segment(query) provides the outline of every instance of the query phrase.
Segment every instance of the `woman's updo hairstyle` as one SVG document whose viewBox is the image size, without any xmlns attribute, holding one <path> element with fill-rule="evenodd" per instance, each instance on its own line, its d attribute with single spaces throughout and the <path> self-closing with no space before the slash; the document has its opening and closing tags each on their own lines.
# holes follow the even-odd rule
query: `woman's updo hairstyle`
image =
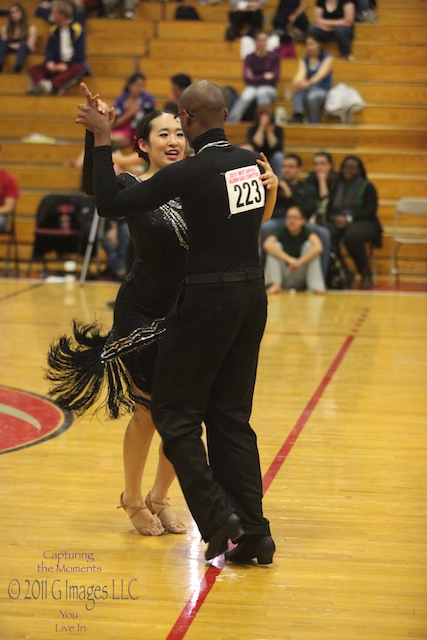
<svg viewBox="0 0 427 640">
<path fill-rule="evenodd" d="M 152 122 L 157 118 L 164 114 L 170 114 L 174 116 L 177 115 L 172 112 L 167 110 L 155 110 L 141 118 L 134 132 L 132 147 L 133 151 L 137 152 L 139 157 L 143 159 L 145 162 L 149 163 L 149 158 L 147 153 L 139 148 L 138 141 L 141 139 L 148 144 L 152 128 Z"/>
</svg>

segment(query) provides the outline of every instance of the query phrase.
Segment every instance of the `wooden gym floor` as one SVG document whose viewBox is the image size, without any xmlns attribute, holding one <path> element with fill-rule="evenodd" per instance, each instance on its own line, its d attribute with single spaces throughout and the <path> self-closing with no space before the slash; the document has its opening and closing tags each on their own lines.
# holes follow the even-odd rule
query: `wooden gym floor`
<svg viewBox="0 0 427 640">
<path fill-rule="evenodd" d="M 115 296 L 117 285 L 90 283 L 83 286 L 8 279 L 0 281 L 0 357 L 1 525 L 0 639 L 51 640 L 58 637 L 80 636 L 89 640 L 280 640 L 395 640 L 427 638 L 427 485 L 426 462 L 427 436 L 427 297 L 424 293 L 370 292 L 329 293 L 325 296 L 284 294 L 270 299 L 268 324 L 262 346 L 252 422 L 258 434 L 265 489 L 265 510 L 278 548 L 271 567 L 236 566 L 217 559 L 212 566 L 204 562 L 204 547 L 176 482 L 171 488 L 170 501 L 189 529 L 185 536 L 139 537 L 122 510 L 115 510 L 122 488 L 121 440 L 127 419 L 108 423 L 86 416 L 73 422 L 43 399 L 48 388 L 42 374 L 48 343 L 76 317 L 89 322 L 96 317 L 109 327 L 113 315 L 105 304 Z M 154 446 L 144 481 L 144 492 L 150 489 L 156 456 Z"/>
</svg>

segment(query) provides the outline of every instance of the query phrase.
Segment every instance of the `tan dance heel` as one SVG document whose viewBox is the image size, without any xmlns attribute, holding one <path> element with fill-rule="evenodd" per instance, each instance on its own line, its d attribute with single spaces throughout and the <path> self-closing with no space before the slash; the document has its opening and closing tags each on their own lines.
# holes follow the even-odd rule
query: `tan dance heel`
<svg viewBox="0 0 427 640">
<path fill-rule="evenodd" d="M 150 512 L 158 517 L 166 531 L 173 534 L 184 534 L 187 532 L 184 524 L 179 519 L 171 508 L 167 499 L 165 503 L 157 503 L 152 500 L 150 491 L 145 499 L 145 503 Z"/>
<path fill-rule="evenodd" d="M 133 523 L 135 528 L 139 534 L 147 536 L 159 536 L 164 534 L 165 530 L 156 515 L 154 513 L 154 518 L 152 522 L 141 526 L 137 526 Z M 137 507 L 133 507 L 126 505 L 123 499 L 123 492 L 120 498 L 120 505 L 116 508 L 123 508 L 126 512 L 131 521 L 136 516 L 138 512 L 144 510 L 151 511 L 143 504 Z"/>
</svg>

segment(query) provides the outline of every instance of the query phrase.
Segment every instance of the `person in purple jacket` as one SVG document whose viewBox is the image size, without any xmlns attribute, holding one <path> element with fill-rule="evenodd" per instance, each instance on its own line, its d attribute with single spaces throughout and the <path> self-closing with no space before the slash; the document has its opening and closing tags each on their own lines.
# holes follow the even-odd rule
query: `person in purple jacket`
<svg viewBox="0 0 427 640">
<path fill-rule="evenodd" d="M 124 89 L 114 102 L 114 107 L 116 118 L 113 125 L 112 136 L 115 148 L 120 148 L 132 146 L 134 134 L 138 124 L 143 116 L 153 111 L 155 106 L 155 99 L 153 95 L 146 90 L 146 76 L 140 72 L 134 72 L 127 80 Z"/>
<path fill-rule="evenodd" d="M 279 79 L 280 71 L 280 56 L 278 51 L 269 51 L 267 47 L 268 41 L 267 33 L 259 32 L 255 38 L 256 48 L 254 53 L 248 55 L 244 61 L 244 65 L 243 76 L 246 86 L 240 97 L 233 106 L 228 117 L 228 122 L 239 122 L 252 101 L 256 100 L 257 106 L 261 105 L 272 104 L 277 96 L 276 86 Z"/>
<path fill-rule="evenodd" d="M 71 86 L 77 83 L 84 75 L 89 74 L 89 69 L 85 61 L 85 42 L 86 34 L 81 24 L 73 21 L 73 8 L 71 4 L 63 0 L 56 0 L 52 5 L 51 18 L 54 24 L 46 46 L 44 63 L 32 66 L 29 70 L 30 82 L 28 93 L 36 95 L 56 94 L 61 95 Z"/>
</svg>

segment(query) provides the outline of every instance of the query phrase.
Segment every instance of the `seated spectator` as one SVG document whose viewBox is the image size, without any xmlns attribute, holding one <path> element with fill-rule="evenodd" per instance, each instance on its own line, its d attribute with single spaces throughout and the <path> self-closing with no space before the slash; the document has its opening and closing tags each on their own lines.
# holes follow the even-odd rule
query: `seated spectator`
<svg viewBox="0 0 427 640">
<path fill-rule="evenodd" d="M 326 225 L 326 211 L 330 194 L 339 178 L 339 174 L 334 171 L 333 157 L 328 152 L 320 151 L 313 154 L 313 165 L 314 169 L 307 178 L 306 182 L 315 189 L 317 203 L 316 208 L 316 219 L 318 223 Z"/>
<path fill-rule="evenodd" d="M 332 243 L 338 255 L 340 255 L 339 245 L 341 241 L 356 265 L 357 270 L 361 277 L 361 289 L 370 289 L 372 285 L 372 275 L 366 250 L 365 244 L 369 242 L 380 248 L 382 239 L 382 229 L 377 214 L 378 199 L 375 187 L 368 179 L 363 163 L 359 157 L 350 155 L 343 160 L 341 165 L 340 176 L 330 197 L 327 212 L 327 224 L 331 233 Z"/>
<path fill-rule="evenodd" d="M 53 24 L 54 22 L 52 18 L 52 5 L 54 0 L 41 0 L 41 1 L 35 10 L 34 15 L 39 18 L 43 19 L 50 24 Z M 83 25 L 86 19 L 86 8 L 84 0 L 70 0 L 70 4 L 72 5 L 73 9 L 73 21 L 78 22 Z"/>
<path fill-rule="evenodd" d="M 325 284 L 321 268 L 320 257 L 322 250 L 322 244 L 317 234 L 308 230 L 306 226 L 306 220 L 302 211 L 299 207 L 294 205 L 288 209 L 285 218 L 285 225 L 267 237 L 263 244 L 263 248 L 267 254 L 265 269 L 265 281 L 268 294 L 280 293 L 284 289 L 307 290 L 311 292 L 321 293 L 325 291 Z"/>
<path fill-rule="evenodd" d="M 270 105 L 262 105 L 257 108 L 255 116 L 255 123 L 247 130 L 247 141 L 254 151 L 259 153 L 263 152 L 267 158 L 273 170 L 280 179 L 284 155 L 283 152 L 283 128 L 275 125 L 274 112 Z"/>
<path fill-rule="evenodd" d="M 307 111 L 309 123 L 318 123 L 320 120 L 320 112 L 325 102 L 327 93 L 332 88 L 332 73 L 333 57 L 328 53 L 323 51 L 323 46 L 317 39 L 312 36 L 307 36 L 305 40 L 306 50 L 306 54 L 304 58 L 300 59 L 297 72 L 293 80 L 294 89 L 292 122 L 303 122 L 304 118 L 304 112 Z"/>
<path fill-rule="evenodd" d="M 123 172 L 128 172 L 136 175 L 140 175 L 144 173 L 147 167 L 143 159 L 138 156 L 137 152 L 125 153 L 121 150 L 117 149 L 112 154 L 114 170 L 117 175 Z M 82 149 L 78 156 L 64 160 L 64 166 L 68 168 L 73 168 L 82 169 L 84 160 L 84 149 Z M 82 182 L 82 191 L 84 191 L 83 184 Z"/>
<path fill-rule="evenodd" d="M 26 11 L 22 4 L 14 3 L 9 8 L 9 16 L 7 24 L 1 27 L 0 36 L 0 73 L 3 69 L 5 60 L 8 54 L 13 54 L 16 56 L 14 69 L 14 73 L 20 73 L 24 66 L 27 55 L 34 52 L 37 36 L 37 30 L 35 26 L 28 23 Z"/>
<path fill-rule="evenodd" d="M 102 245 L 105 250 L 107 259 L 107 266 L 109 274 L 116 280 L 122 281 L 127 272 L 127 255 L 131 239 L 128 225 L 125 218 L 112 219 L 107 221 L 107 226 L 103 240 Z"/>
<path fill-rule="evenodd" d="M 280 71 L 280 57 L 278 51 L 268 51 L 267 44 L 268 38 L 266 33 L 260 32 L 255 39 L 256 47 L 255 51 L 247 56 L 244 61 L 243 72 L 243 78 L 246 86 L 241 95 L 234 104 L 229 114 L 228 119 L 229 122 L 239 122 L 252 102 L 256 100 L 257 106 L 261 105 L 272 104 L 277 96 L 276 86 L 279 79 Z"/>
<path fill-rule="evenodd" d="M 248 36 L 255 37 L 258 32 L 262 30 L 263 23 L 264 19 L 263 14 L 263 7 L 266 0 L 230 0 L 231 9 L 229 13 L 230 25 L 227 29 L 225 39 L 231 41 L 239 38 L 242 34 L 242 30 L 247 24 L 249 27 Z"/>
<path fill-rule="evenodd" d="M 128 172 L 137 175 L 142 175 L 146 171 L 148 167 L 145 161 L 139 156 L 137 152 L 133 151 L 130 153 L 123 153 L 123 150 L 118 149 L 112 153 L 113 164 L 115 173 L 118 175 L 123 172 Z"/>
<path fill-rule="evenodd" d="M 67 89 L 75 84 L 85 75 L 89 73 L 89 68 L 85 61 L 85 46 L 86 34 L 81 24 L 72 20 L 73 10 L 71 4 L 63 0 L 55 0 L 52 5 L 52 20 L 56 26 L 49 36 L 45 52 L 45 59 L 43 63 L 30 67 L 29 72 L 31 83 L 27 93 L 38 95 L 54 93 L 61 96 Z"/>
<path fill-rule="evenodd" d="M 134 0 L 104 0 L 104 4 L 105 10 L 106 15 L 113 17 L 122 17 L 126 19 L 133 19 L 135 14 L 135 6 L 137 2 Z M 117 13 L 116 11 L 118 7 L 119 11 Z"/>
<path fill-rule="evenodd" d="M 306 0 L 280 0 L 273 19 L 273 25 L 274 31 L 282 37 L 287 33 L 291 39 L 293 30 L 298 29 L 303 36 L 310 25 L 305 11 L 306 7 Z"/>
<path fill-rule="evenodd" d="M 155 99 L 153 95 L 146 91 L 146 78 L 144 74 L 137 72 L 129 76 L 123 91 L 114 102 L 114 108 L 116 116 L 112 129 L 111 136 L 112 141 L 116 148 L 121 148 L 133 145 L 132 144 L 134 132 L 140 119 L 146 114 L 152 112 L 155 106 Z"/>
<path fill-rule="evenodd" d="M 86 15 L 87 16 L 91 14 L 96 14 L 97 17 L 106 17 L 106 8 L 103 0 L 83 0 L 84 7 Z"/>
<path fill-rule="evenodd" d="M 276 204 L 271 219 L 261 224 L 260 232 L 261 242 L 261 249 L 266 238 L 272 233 L 279 229 L 284 227 L 284 219 L 289 208 L 296 205 L 302 210 L 307 221 L 305 226 L 310 232 L 314 232 L 319 236 L 323 248 L 321 256 L 322 271 L 325 278 L 327 274 L 329 264 L 330 242 L 330 232 L 326 227 L 316 223 L 315 218 L 318 197 L 315 185 L 302 179 L 302 173 L 303 167 L 301 157 L 296 154 L 287 154 L 283 160 L 281 176 L 280 177 Z M 265 254 L 261 253 L 264 263 Z"/>
<path fill-rule="evenodd" d="M 314 8 L 314 26 L 310 27 L 307 33 L 308 36 L 312 36 L 323 43 L 334 39 L 337 42 L 341 58 L 351 58 L 351 46 L 353 38 L 353 29 L 355 21 L 355 6 L 353 0 L 316 0 L 316 4 Z"/>
<path fill-rule="evenodd" d="M 0 168 L 0 233 L 5 232 L 8 227 L 9 221 L 9 217 L 15 212 L 17 203 L 19 196 L 19 190 L 18 185 L 14 177 L 4 170 Z M 0 158 L 1 156 L 1 144 L 0 146 Z"/>
<path fill-rule="evenodd" d="M 174 113 L 178 113 L 178 106 L 179 100 L 183 92 L 192 82 L 191 78 L 186 74 L 181 73 L 175 75 L 170 78 L 171 84 L 171 95 L 163 108 Z"/>
</svg>

